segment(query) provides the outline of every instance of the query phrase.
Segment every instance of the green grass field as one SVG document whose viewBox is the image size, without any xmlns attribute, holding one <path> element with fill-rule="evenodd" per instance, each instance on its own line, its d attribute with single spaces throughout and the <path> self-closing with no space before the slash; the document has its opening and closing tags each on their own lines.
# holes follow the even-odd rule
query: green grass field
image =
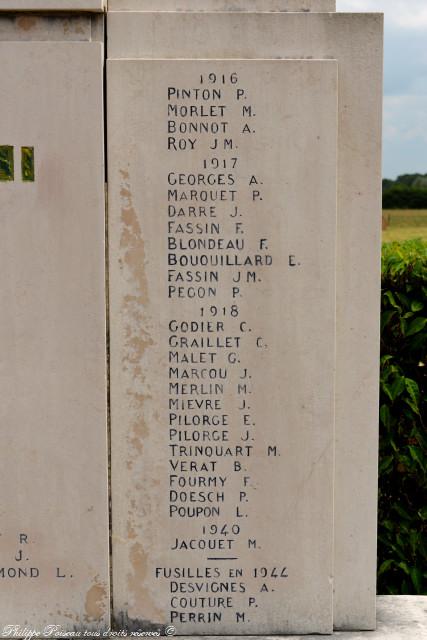
<svg viewBox="0 0 427 640">
<path fill-rule="evenodd" d="M 427 210 L 383 210 L 383 242 L 400 241 L 411 239 L 420 238 L 427 241 Z"/>
</svg>

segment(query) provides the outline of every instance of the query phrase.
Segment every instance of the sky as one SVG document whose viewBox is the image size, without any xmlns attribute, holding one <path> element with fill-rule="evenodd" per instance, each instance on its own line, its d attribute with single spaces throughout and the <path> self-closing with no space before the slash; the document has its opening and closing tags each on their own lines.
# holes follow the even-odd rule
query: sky
<svg viewBox="0 0 427 640">
<path fill-rule="evenodd" d="M 366 11 L 383 12 L 385 16 L 385 61 L 384 132 L 383 176 L 392 179 L 404 173 L 427 173 L 427 0 L 337 0 L 337 11 L 349 11 L 362 12 Z"/>
</svg>

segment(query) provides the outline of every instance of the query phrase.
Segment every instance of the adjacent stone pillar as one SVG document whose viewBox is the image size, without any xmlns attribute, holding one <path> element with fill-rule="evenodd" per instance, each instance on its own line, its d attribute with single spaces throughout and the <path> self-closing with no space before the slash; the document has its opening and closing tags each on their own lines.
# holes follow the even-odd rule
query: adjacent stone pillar
<svg viewBox="0 0 427 640">
<path fill-rule="evenodd" d="M 29 12 L 40 11 L 44 12 L 53 11 L 92 12 L 102 12 L 106 5 L 106 0 L 2 0 L 1 11 L 22 11 Z"/>
<path fill-rule="evenodd" d="M 44 16 L 17 14 L 0 15 L 1 42 L 0 49 L 1 120 L 0 125 L 0 227 L 0 325 L 1 349 L 0 368 L 2 444 L 0 454 L 1 517 L 0 532 L 0 636 L 24 637 L 30 630 L 53 638 L 70 631 L 97 631 L 109 629 L 108 488 L 106 400 L 104 224 L 103 95 L 102 79 L 103 43 L 95 41 L 92 16 Z M 11 8 L 41 8 L 41 3 L 12 3 Z"/>
</svg>

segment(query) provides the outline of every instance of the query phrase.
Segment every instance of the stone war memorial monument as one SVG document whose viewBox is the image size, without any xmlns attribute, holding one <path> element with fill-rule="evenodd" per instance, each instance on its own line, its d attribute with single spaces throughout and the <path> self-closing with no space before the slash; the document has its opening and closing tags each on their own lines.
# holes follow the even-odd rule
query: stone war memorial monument
<svg viewBox="0 0 427 640">
<path fill-rule="evenodd" d="M 0 8 L 1 96 L 0 145 L 1 403 L 0 637 L 109 637 L 115 634 L 206 635 L 300 635 L 376 629 L 376 549 L 381 188 L 382 14 L 337 14 L 334 0 L 108 0 L 36 0 L 2 0 Z"/>
</svg>

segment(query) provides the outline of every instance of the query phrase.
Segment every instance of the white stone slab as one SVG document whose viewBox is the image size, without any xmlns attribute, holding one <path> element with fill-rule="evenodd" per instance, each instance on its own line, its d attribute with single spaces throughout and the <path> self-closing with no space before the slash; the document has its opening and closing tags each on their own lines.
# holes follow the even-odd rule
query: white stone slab
<svg viewBox="0 0 427 640">
<path fill-rule="evenodd" d="M 112 11 L 262 11 L 285 12 L 307 11 L 320 12 L 331 12 L 336 10 L 336 0 L 109 0 L 109 10 Z"/>
<path fill-rule="evenodd" d="M 338 200 L 337 362 L 335 522 L 335 624 L 340 629 L 371 629 L 375 627 L 377 490 L 379 319 L 381 206 L 382 20 L 381 14 L 232 14 L 222 15 L 117 13 L 109 16 L 109 54 L 111 58 L 190 57 L 268 58 L 287 57 L 337 58 L 339 62 L 339 175 Z"/>
<path fill-rule="evenodd" d="M 0 11 L 69 11 L 103 11 L 105 6 L 105 0 L 2 0 L 0 7 Z"/>
<path fill-rule="evenodd" d="M 0 336 L 1 346 L 0 369 L 2 445 L 0 451 L 1 520 L 0 525 L 0 636 L 11 637 L 6 625 L 28 628 L 47 636 L 47 625 L 59 625 L 55 637 L 66 631 L 109 629 L 108 502 L 106 412 L 103 128 L 102 123 L 102 45 L 89 43 L 21 43 L 0 43 L 0 58 L 8 63 L 0 65 L 1 96 L 0 145 L 14 145 L 15 181 L 0 181 L 1 232 L 0 237 Z M 35 182 L 23 182 L 21 174 L 21 146 L 35 147 Z"/>
<path fill-rule="evenodd" d="M 328 633 L 332 631 L 333 483 L 337 81 L 334 61 L 132 61 L 108 62 L 108 112 L 112 466 L 114 611 L 118 626 L 174 625 L 177 633 Z M 195 582 L 201 585 L 201 598 L 188 599 Z M 194 217 L 193 207 L 203 206 L 202 217 Z M 187 574 L 169 577 L 179 567 Z M 182 130 L 194 126 L 198 131 L 189 135 Z M 189 105 L 197 108 L 190 117 L 186 111 Z M 200 466 L 189 472 L 188 463 Z"/>
</svg>

